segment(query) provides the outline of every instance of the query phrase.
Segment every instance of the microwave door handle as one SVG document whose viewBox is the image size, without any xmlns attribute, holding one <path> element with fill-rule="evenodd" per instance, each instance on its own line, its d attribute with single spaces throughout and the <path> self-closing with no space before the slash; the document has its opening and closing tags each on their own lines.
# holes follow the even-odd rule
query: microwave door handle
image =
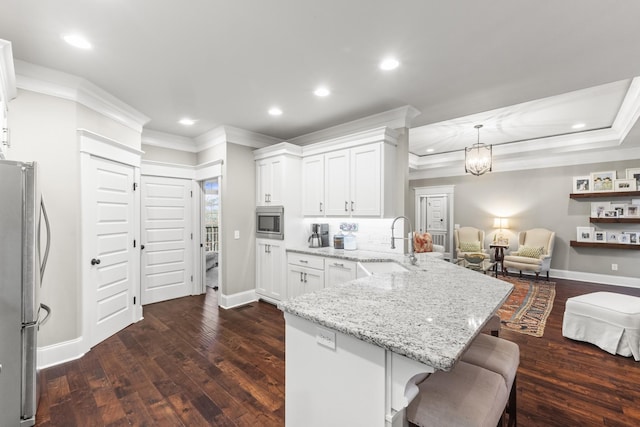
<svg viewBox="0 0 640 427">
<path fill-rule="evenodd" d="M 50 230 L 50 224 L 45 205 L 44 201 L 41 197 L 41 208 L 43 216 L 45 221 L 46 229 L 46 235 L 47 235 L 45 252 L 43 258 L 41 262 L 40 271 L 40 277 L 41 281 L 42 281 L 46 267 L 47 262 L 49 254 L 50 246 L 51 235 Z M 38 245 L 40 245 L 40 241 L 38 239 Z"/>
</svg>

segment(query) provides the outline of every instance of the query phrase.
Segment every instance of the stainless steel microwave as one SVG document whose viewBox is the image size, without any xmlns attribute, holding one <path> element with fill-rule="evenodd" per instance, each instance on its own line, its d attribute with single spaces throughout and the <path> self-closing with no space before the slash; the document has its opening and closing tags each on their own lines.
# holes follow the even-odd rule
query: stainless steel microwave
<svg viewBox="0 0 640 427">
<path fill-rule="evenodd" d="M 261 238 L 266 238 L 282 240 L 284 239 L 284 206 L 260 206 L 256 208 L 256 237 Z"/>
</svg>

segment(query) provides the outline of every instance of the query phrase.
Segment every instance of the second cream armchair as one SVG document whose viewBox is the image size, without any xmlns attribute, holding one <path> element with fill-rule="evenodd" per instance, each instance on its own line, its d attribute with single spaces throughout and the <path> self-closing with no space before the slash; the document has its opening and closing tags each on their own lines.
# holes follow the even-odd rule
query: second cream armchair
<svg viewBox="0 0 640 427">
<path fill-rule="evenodd" d="M 468 254 L 482 254 L 485 259 L 490 257 L 485 248 L 485 231 L 472 227 L 461 227 L 454 230 L 454 242 L 456 250 L 456 256 L 459 260 Z"/>
</svg>

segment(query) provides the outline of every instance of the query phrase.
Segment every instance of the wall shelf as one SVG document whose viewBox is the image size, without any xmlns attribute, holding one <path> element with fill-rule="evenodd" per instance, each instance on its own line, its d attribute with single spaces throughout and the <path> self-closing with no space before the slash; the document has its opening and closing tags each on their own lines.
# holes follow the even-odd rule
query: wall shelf
<svg viewBox="0 0 640 427">
<path fill-rule="evenodd" d="M 599 217 L 590 217 L 590 223 L 619 223 L 636 224 L 640 224 L 640 217 L 634 217 L 636 218 L 628 217 L 609 218 Z"/>
<path fill-rule="evenodd" d="M 640 245 L 636 244 L 609 243 L 585 242 L 570 240 L 570 246 L 573 247 L 599 248 L 616 249 L 623 249 L 640 250 Z"/>
<path fill-rule="evenodd" d="M 571 199 L 601 198 L 619 198 L 626 197 L 624 198 L 632 197 L 636 197 L 640 196 L 640 191 L 627 191 L 623 192 L 620 191 L 616 192 L 600 192 L 578 193 L 571 193 L 570 196 Z"/>
</svg>

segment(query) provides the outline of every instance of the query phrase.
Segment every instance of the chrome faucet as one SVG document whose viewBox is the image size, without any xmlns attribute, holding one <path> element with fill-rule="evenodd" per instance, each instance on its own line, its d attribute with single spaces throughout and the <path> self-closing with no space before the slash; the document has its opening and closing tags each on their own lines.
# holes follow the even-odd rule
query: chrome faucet
<svg viewBox="0 0 640 427">
<path fill-rule="evenodd" d="M 391 227 L 392 232 L 391 241 L 391 249 L 395 249 L 395 239 L 405 240 L 409 240 L 410 254 L 409 259 L 412 265 L 414 265 L 417 263 L 417 259 L 415 255 L 414 243 L 413 232 L 410 220 L 405 216 L 397 216 L 393 221 Z M 411 238 L 397 237 L 394 236 L 394 226 L 397 220 L 401 219 L 401 218 L 405 219 L 409 227 L 410 234 Z"/>
</svg>

